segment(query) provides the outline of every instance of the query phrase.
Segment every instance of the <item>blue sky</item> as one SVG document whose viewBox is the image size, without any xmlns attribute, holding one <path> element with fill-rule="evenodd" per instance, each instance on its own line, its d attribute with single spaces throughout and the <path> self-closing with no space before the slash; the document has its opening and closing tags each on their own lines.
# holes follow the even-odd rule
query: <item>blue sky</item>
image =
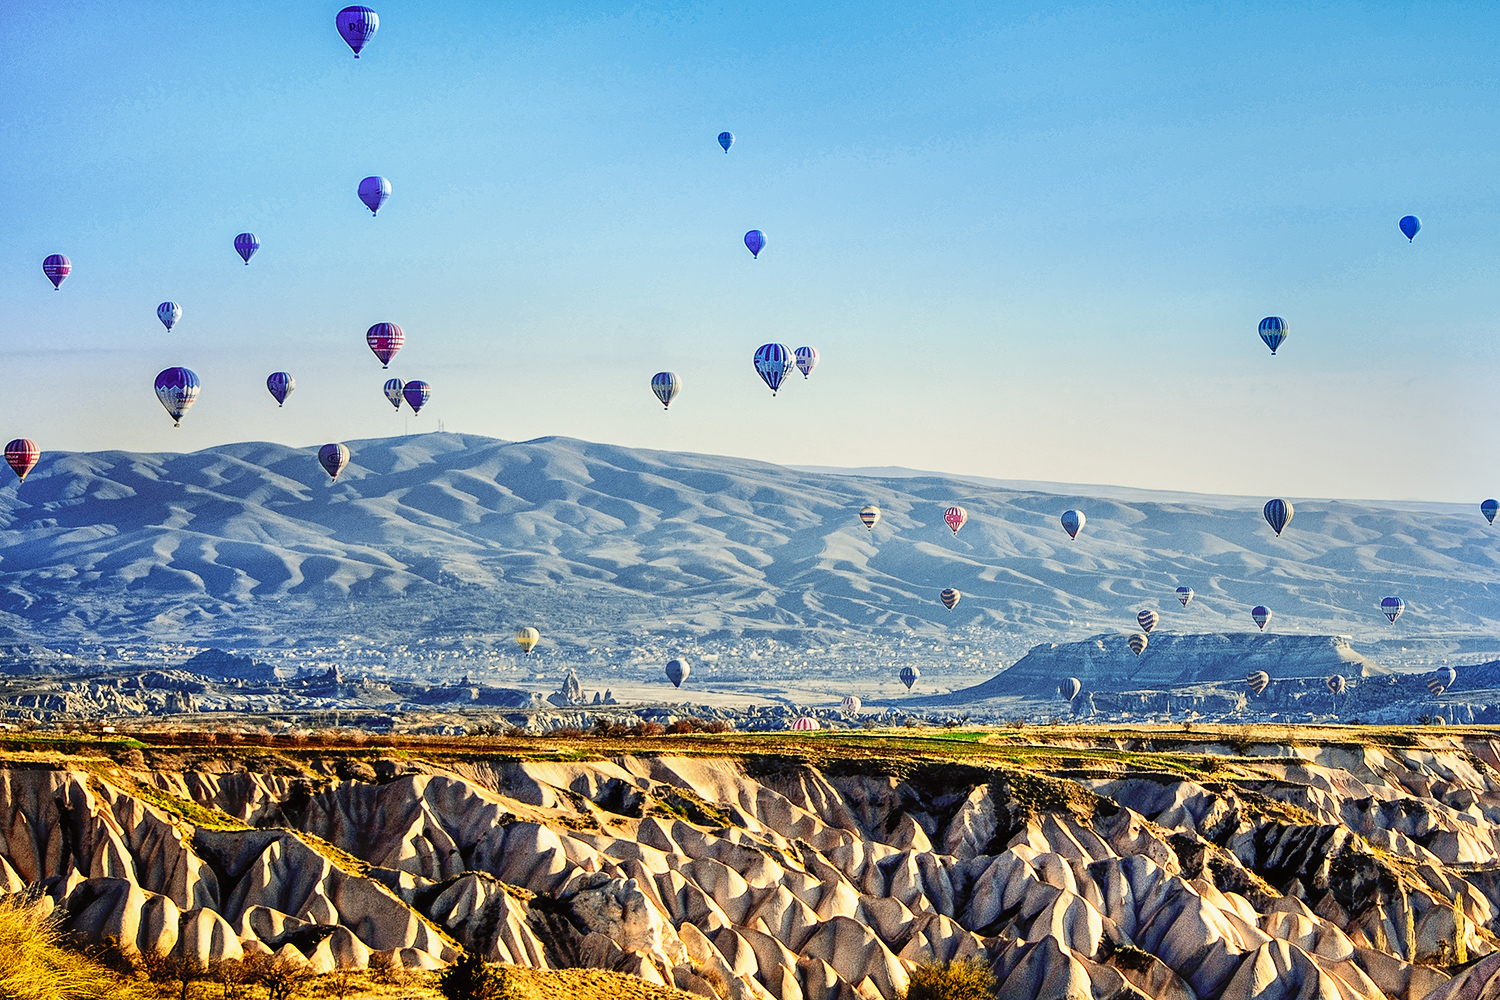
<svg viewBox="0 0 1500 1000">
<path fill-rule="evenodd" d="M 249 437 L 304 445 L 445 427 L 515 440 L 550 434 L 818 465 L 899 465 L 992 476 L 1270 495 L 1478 500 L 1500 492 L 1500 450 L 1492 425 L 1500 229 L 1494 11 L 1480 6 L 1127 5 L 1087 6 L 600 6 L 379 2 L 380 33 L 356 62 L 332 26 L 339 4 L 21 3 L 0 6 L 1 334 L 13 363 L 0 435 L 30 435 L 46 448 L 194 449 Z M 379 392 L 386 375 L 362 343 L 365 327 L 388 319 L 408 332 L 392 373 L 433 383 L 434 400 L 418 419 L 397 417 Z M 817 345 L 823 366 L 773 399 L 750 367 L 756 345 Z M 198 405 L 175 431 L 150 390 L 156 371 L 180 363 L 205 383 Z M 355 198 L 360 177 L 387 175 L 395 192 L 377 220 Z M 679 372 L 685 388 L 669 414 L 654 403 L 648 379 L 661 368 Z M 1266 314 L 1286 317 L 1292 337 L 1273 359 L 1254 333 Z M 39 266 L 52 251 L 70 255 L 75 274 L 54 294 Z M 278 411 L 263 382 L 277 368 L 294 374 L 299 389 Z M 232 252 L 233 235 L 250 229 L 264 246 L 248 268 Z M 154 318 L 160 300 L 180 302 L 185 318 L 171 335 Z M 753 261 L 739 240 L 750 227 L 766 231 L 769 248 Z M 1410 211 L 1425 227 L 1411 246 L 1395 226 Z M 739 138 L 727 156 L 714 139 L 726 127 Z"/>
</svg>

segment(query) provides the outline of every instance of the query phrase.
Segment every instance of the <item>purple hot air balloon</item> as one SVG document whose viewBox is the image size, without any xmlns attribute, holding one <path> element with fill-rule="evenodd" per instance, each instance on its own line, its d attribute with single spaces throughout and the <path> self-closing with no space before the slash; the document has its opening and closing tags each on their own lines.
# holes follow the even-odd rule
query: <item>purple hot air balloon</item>
<svg viewBox="0 0 1500 1000">
<path fill-rule="evenodd" d="M 744 243 L 754 257 L 758 259 L 758 255 L 766 245 L 767 241 L 763 232 L 759 230 L 751 230 L 745 234 Z"/>
<path fill-rule="evenodd" d="M 360 57 L 361 50 L 377 32 L 379 24 L 379 16 L 371 9 L 364 6 L 350 6 L 341 10 L 336 17 L 336 25 L 339 32 L 354 53 L 356 60 Z"/>
<path fill-rule="evenodd" d="M 60 284 L 71 274 L 71 261 L 63 254 L 52 254 L 45 258 L 43 265 L 44 274 L 54 285 L 55 290 L 60 290 Z"/>
<path fill-rule="evenodd" d="M 405 382 L 403 389 L 403 397 L 411 407 L 414 413 L 419 413 L 421 408 L 431 399 L 431 388 L 429 384 L 419 379 Z"/>
<path fill-rule="evenodd" d="M 279 371 L 271 374 L 267 379 L 267 388 L 276 400 L 279 407 L 284 404 L 285 399 L 295 388 L 295 380 L 288 372 Z"/>
<path fill-rule="evenodd" d="M 385 177 L 376 175 L 363 178 L 358 187 L 358 195 L 360 199 L 372 212 L 372 216 L 378 215 L 378 211 L 390 196 L 392 191 L 391 183 Z"/>
<path fill-rule="evenodd" d="M 190 370 L 182 367 L 171 367 L 160 372 L 155 381 L 155 390 L 161 403 L 174 420 L 174 426 L 180 426 L 180 420 L 197 398 L 200 390 L 200 383 L 197 375 Z"/>
<path fill-rule="evenodd" d="M 245 232 L 236 236 L 234 242 L 235 251 L 242 257 L 247 267 L 251 257 L 259 250 L 260 242 L 253 233 Z"/>
<path fill-rule="evenodd" d="M 340 472 L 349 463 L 351 456 L 350 450 L 344 445 L 340 443 L 329 443 L 319 448 L 318 461 L 329 475 L 331 480 L 336 480 Z"/>
</svg>

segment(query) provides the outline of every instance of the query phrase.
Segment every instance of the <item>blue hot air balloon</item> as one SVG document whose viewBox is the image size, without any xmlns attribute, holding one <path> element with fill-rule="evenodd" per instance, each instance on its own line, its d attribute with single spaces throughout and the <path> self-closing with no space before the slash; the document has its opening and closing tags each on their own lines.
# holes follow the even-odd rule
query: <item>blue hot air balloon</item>
<svg viewBox="0 0 1500 1000">
<path fill-rule="evenodd" d="M 1086 518 L 1082 511 L 1075 510 L 1067 510 L 1061 516 L 1061 523 L 1071 539 L 1075 539 L 1086 523 Z"/>
<path fill-rule="evenodd" d="M 162 302 L 158 307 L 157 312 L 159 319 L 169 332 L 182 316 L 182 309 L 176 302 Z"/>
<path fill-rule="evenodd" d="M 1289 328 L 1285 320 L 1280 317 L 1271 316 L 1263 319 L 1259 326 L 1259 333 L 1261 338 L 1270 349 L 1273 356 L 1289 334 Z"/>
<path fill-rule="evenodd" d="M 682 683 L 688 678 L 691 672 L 690 664 L 683 660 L 676 657 L 668 661 L 665 667 L 665 674 L 675 687 L 680 688 Z"/>
<path fill-rule="evenodd" d="M 784 345 L 773 343 L 763 345 L 756 350 L 754 357 L 754 365 L 759 375 L 775 395 L 787 374 L 791 371 L 795 363 L 795 357 L 792 351 Z"/>
<path fill-rule="evenodd" d="M 286 398 L 295 388 L 296 384 L 294 378 L 287 372 L 278 371 L 271 374 L 267 379 L 267 388 L 276 400 L 279 406 L 283 405 Z"/>
<path fill-rule="evenodd" d="M 723 131 L 718 136 L 719 143 L 727 154 L 730 148 L 733 144 L 735 140 L 733 133 L 728 131 Z"/>
<path fill-rule="evenodd" d="M 428 402 L 431 396 L 431 388 L 429 384 L 420 380 L 413 380 L 405 383 L 403 390 L 403 396 L 405 400 L 411 407 L 414 413 L 419 413 L 421 408 Z"/>
<path fill-rule="evenodd" d="M 247 266 L 252 256 L 257 252 L 261 245 L 257 238 L 254 234 L 246 232 L 236 235 L 234 242 L 235 250 L 242 258 Z"/>
<path fill-rule="evenodd" d="M 1421 230 L 1421 222 L 1415 215 L 1406 215 L 1399 222 L 1399 227 L 1403 234 L 1407 236 L 1409 242 L 1413 241 L 1415 236 Z"/>
<path fill-rule="evenodd" d="M 378 215 L 378 211 L 390 196 L 392 190 L 390 182 L 382 176 L 371 176 L 363 178 L 358 187 L 358 195 L 360 199 L 372 212 L 372 216 Z"/>
<path fill-rule="evenodd" d="M 1194 597 L 1194 591 L 1190 588 L 1186 586 L 1179 586 L 1176 590 L 1177 596 L 1183 607 L 1187 607 Z"/>
<path fill-rule="evenodd" d="M 1405 605 L 1403 600 L 1399 597 L 1387 597 L 1382 600 L 1380 605 L 1382 613 L 1388 618 L 1391 623 L 1395 622 L 1405 610 Z"/>
<path fill-rule="evenodd" d="M 395 409 L 399 410 L 402 402 L 405 384 L 398 378 L 391 378 L 384 385 L 384 394 Z"/>
<path fill-rule="evenodd" d="M 182 367 L 175 367 L 162 370 L 155 379 L 155 390 L 161 403 L 174 420 L 174 426 L 180 426 L 180 420 L 197 398 L 200 388 L 198 376 L 190 370 Z"/>
<path fill-rule="evenodd" d="M 377 32 L 379 24 L 378 15 L 372 9 L 362 6 L 350 6 L 341 10 L 336 17 L 336 25 L 340 34 L 353 51 L 356 59 L 360 57 L 361 50 Z"/>
<path fill-rule="evenodd" d="M 1481 503 L 1480 508 L 1482 513 L 1489 523 L 1493 524 L 1497 512 L 1500 512 L 1500 501 L 1493 499 L 1487 499 Z"/>
<path fill-rule="evenodd" d="M 1291 504 L 1281 499 L 1272 499 L 1265 504 L 1263 511 L 1265 519 L 1279 537 L 1286 525 L 1293 519 L 1294 510 Z"/>
<path fill-rule="evenodd" d="M 659 372 L 652 377 L 651 384 L 652 391 L 667 410 L 680 390 L 682 380 L 673 372 Z"/>
<path fill-rule="evenodd" d="M 908 690 L 912 688 L 921 675 L 917 668 L 911 666 L 907 666 L 902 668 L 899 674 L 899 678 Z"/>
<path fill-rule="evenodd" d="M 1260 630 L 1264 630 L 1265 626 L 1274 615 L 1268 608 L 1258 605 L 1252 609 L 1251 614 L 1252 618 Z"/>
<path fill-rule="evenodd" d="M 758 259 L 758 255 L 764 248 L 767 242 L 764 233 L 759 230 L 751 230 L 745 234 L 744 243 L 754 257 Z"/>
</svg>

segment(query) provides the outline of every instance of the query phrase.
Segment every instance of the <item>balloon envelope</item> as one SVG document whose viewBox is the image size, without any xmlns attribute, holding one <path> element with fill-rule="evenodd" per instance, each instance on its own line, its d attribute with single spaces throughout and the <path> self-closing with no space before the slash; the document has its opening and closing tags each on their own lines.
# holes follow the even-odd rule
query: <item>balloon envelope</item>
<svg viewBox="0 0 1500 1000">
<path fill-rule="evenodd" d="M 914 667 L 908 666 L 901 669 L 899 677 L 903 684 L 910 690 L 922 674 Z"/>
<path fill-rule="evenodd" d="M 1075 677 L 1069 677 L 1059 685 L 1059 693 L 1066 700 L 1070 701 L 1077 697 L 1081 690 L 1081 681 Z"/>
<path fill-rule="evenodd" d="M 1289 327 L 1282 318 L 1273 316 L 1264 318 L 1259 325 L 1259 335 L 1275 356 L 1278 347 L 1282 344 L 1289 334 Z"/>
<path fill-rule="evenodd" d="M 961 599 L 961 593 L 955 589 L 951 588 L 946 588 L 940 594 L 940 601 L 951 611 L 958 604 Z"/>
<path fill-rule="evenodd" d="M 353 51 L 356 59 L 360 57 L 361 50 L 376 33 L 379 25 L 378 15 L 370 8 L 363 6 L 350 6 L 341 10 L 336 17 L 336 26 L 341 36 Z"/>
<path fill-rule="evenodd" d="M 16 439 L 9 442 L 5 447 L 5 460 L 18 477 L 19 481 L 23 482 L 28 474 L 36 465 L 40 456 L 40 451 L 38 446 L 35 442 L 28 439 Z"/>
<path fill-rule="evenodd" d="M 372 216 L 378 215 L 378 211 L 389 198 L 392 190 L 390 182 L 382 176 L 370 176 L 362 179 L 358 187 L 358 195 L 360 199 L 372 212 Z"/>
<path fill-rule="evenodd" d="M 860 698 L 856 696 L 850 695 L 843 698 L 841 704 L 842 711 L 848 715 L 857 715 L 860 711 L 862 707 L 862 702 Z"/>
<path fill-rule="evenodd" d="M 881 518 L 881 511 L 879 507 L 872 504 L 862 508 L 859 514 L 860 520 L 866 527 L 872 531 Z"/>
<path fill-rule="evenodd" d="M 812 731 L 819 730 L 820 726 L 816 719 L 805 716 L 797 719 L 791 724 L 791 729 L 795 731 Z"/>
<path fill-rule="evenodd" d="M 540 640 L 540 635 L 537 629 L 533 627 L 523 627 L 516 632 L 516 640 L 522 649 L 524 653 L 529 654 L 534 648 Z"/>
<path fill-rule="evenodd" d="M 819 362 L 819 353 L 815 348 L 808 346 L 795 348 L 795 359 L 798 370 L 803 374 L 805 379 L 809 376 Z"/>
<path fill-rule="evenodd" d="M 727 153 L 735 140 L 734 134 L 728 131 L 723 131 L 718 136 L 718 141 L 722 148 Z"/>
<path fill-rule="evenodd" d="M 321 447 L 318 454 L 319 462 L 332 479 L 336 480 L 338 475 L 350 460 L 350 452 L 346 445 L 339 443 L 329 443 Z"/>
<path fill-rule="evenodd" d="M 1086 516 L 1079 510 L 1067 510 L 1061 516 L 1062 525 L 1071 538 L 1075 539 L 1086 523 Z"/>
<path fill-rule="evenodd" d="M 403 389 L 403 397 L 414 413 L 419 413 L 421 408 L 431 399 L 431 386 L 422 380 L 412 380 L 406 382 Z"/>
<path fill-rule="evenodd" d="M 169 332 L 182 316 L 182 309 L 177 303 L 168 301 L 159 304 L 157 311 L 158 318 Z"/>
<path fill-rule="evenodd" d="M 403 399 L 404 383 L 398 378 L 390 378 L 384 385 L 383 390 L 385 396 L 395 409 L 399 410 Z"/>
<path fill-rule="evenodd" d="M 174 420 L 174 426 L 179 426 L 181 418 L 194 403 L 199 393 L 200 385 L 198 377 L 190 370 L 179 366 L 162 370 L 155 379 L 155 390 L 161 403 Z"/>
<path fill-rule="evenodd" d="M 1399 222 L 1399 227 L 1403 234 L 1407 236 L 1409 242 L 1413 241 L 1415 236 L 1421 230 L 1421 224 L 1419 219 L 1413 215 L 1406 215 Z"/>
<path fill-rule="evenodd" d="M 1286 525 L 1294 518 L 1294 507 L 1289 503 L 1280 499 L 1272 499 L 1265 504 L 1263 511 L 1265 519 L 1279 537 Z"/>
<path fill-rule="evenodd" d="M 1404 611 L 1405 607 L 1404 601 L 1398 597 L 1386 597 L 1381 602 L 1381 609 L 1391 623 L 1394 623 Z"/>
<path fill-rule="evenodd" d="M 234 247 L 236 251 L 242 258 L 247 266 L 251 258 L 258 250 L 261 244 L 254 234 L 246 232 L 237 235 L 234 240 Z"/>
<path fill-rule="evenodd" d="M 279 406 L 283 404 L 288 395 L 295 389 L 295 379 L 287 372 L 276 372 L 268 376 L 266 384 L 269 391 L 277 401 Z"/>
<path fill-rule="evenodd" d="M 1497 512 L 1500 512 L 1500 501 L 1493 499 L 1488 499 L 1480 504 L 1480 508 L 1489 523 L 1493 524 Z"/>
<path fill-rule="evenodd" d="M 1177 596 L 1183 607 L 1187 607 L 1190 603 L 1195 595 L 1191 588 L 1184 586 L 1179 586 L 1176 590 Z"/>
<path fill-rule="evenodd" d="M 1430 692 L 1435 696 L 1439 695 L 1446 690 L 1446 686 L 1441 679 L 1437 677 L 1433 677 L 1428 681 L 1427 686 Z"/>
<path fill-rule="evenodd" d="M 390 361 L 401 349 L 404 344 L 404 331 L 396 323 L 382 322 L 371 326 L 367 331 L 367 344 L 384 367 L 388 367 Z"/>
<path fill-rule="evenodd" d="M 758 258 L 758 255 L 765 246 L 767 241 L 762 231 L 756 230 L 751 230 L 745 234 L 744 241 L 746 246 L 752 253 L 753 257 Z"/>
<path fill-rule="evenodd" d="M 1137 614 L 1137 621 L 1141 629 L 1147 634 L 1151 633 L 1158 623 L 1160 619 L 1159 613 L 1154 610 L 1148 609 L 1144 609 Z"/>
<path fill-rule="evenodd" d="M 1457 676 L 1456 671 L 1450 667 L 1446 667 L 1440 669 L 1436 672 L 1437 676 L 1444 681 L 1445 685 L 1450 687 L 1456 682 Z"/>
<path fill-rule="evenodd" d="M 658 372 L 652 377 L 651 386 L 653 392 L 665 409 L 669 408 L 670 404 L 680 391 L 681 385 L 681 379 L 673 372 Z"/>
<path fill-rule="evenodd" d="M 756 350 L 753 361 L 757 372 L 770 389 L 776 394 L 785 377 L 794 365 L 794 356 L 791 350 L 782 344 L 771 343 L 763 345 Z"/>
<path fill-rule="evenodd" d="M 1272 612 L 1264 606 L 1257 606 L 1250 611 L 1252 618 L 1259 628 L 1263 630 L 1268 622 L 1273 616 Z"/>
<path fill-rule="evenodd" d="M 951 506 L 944 511 L 944 521 L 950 528 L 955 536 L 966 523 L 968 519 L 967 511 L 963 508 L 958 506 Z"/>
<path fill-rule="evenodd" d="M 1149 640 L 1147 635 L 1142 633 L 1132 633 L 1128 640 L 1128 645 L 1132 652 L 1138 656 L 1142 654 L 1149 644 Z"/>
<path fill-rule="evenodd" d="M 1247 686 L 1253 693 L 1258 695 L 1262 693 L 1270 683 L 1270 676 L 1264 671 L 1254 671 L 1249 674 L 1246 679 Z"/>
<path fill-rule="evenodd" d="M 52 254 L 45 258 L 43 264 L 44 275 L 53 283 L 55 290 L 60 289 L 60 284 L 70 275 L 72 266 L 71 261 L 66 256 L 59 254 Z"/>
<path fill-rule="evenodd" d="M 687 679 L 691 672 L 690 665 L 681 659 L 673 658 L 666 663 L 665 670 L 666 677 L 673 683 L 675 687 L 680 688 L 682 683 Z"/>
</svg>

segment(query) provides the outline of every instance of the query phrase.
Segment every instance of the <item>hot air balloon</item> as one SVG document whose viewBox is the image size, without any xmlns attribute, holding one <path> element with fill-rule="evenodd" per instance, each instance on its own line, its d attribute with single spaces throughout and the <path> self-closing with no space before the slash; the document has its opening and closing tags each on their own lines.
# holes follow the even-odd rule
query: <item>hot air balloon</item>
<svg viewBox="0 0 1500 1000">
<path fill-rule="evenodd" d="M 751 230 L 745 234 L 744 243 L 754 257 L 758 259 L 758 255 L 765 246 L 767 241 L 762 231 L 758 230 Z"/>
<path fill-rule="evenodd" d="M 1137 614 L 1137 621 L 1141 629 L 1149 635 L 1160 621 L 1160 614 L 1154 610 L 1148 609 L 1144 609 Z"/>
<path fill-rule="evenodd" d="M 856 696 L 850 695 L 843 698 L 841 704 L 842 711 L 847 715 L 858 715 L 862 707 L 862 702 L 860 698 Z"/>
<path fill-rule="evenodd" d="M 1402 233 L 1407 236 L 1409 243 L 1413 241 L 1415 236 L 1421 230 L 1421 222 L 1415 215 L 1408 215 L 1401 218 L 1399 222 L 1399 226 Z"/>
<path fill-rule="evenodd" d="M 1246 682 L 1247 686 L 1252 693 L 1256 695 L 1262 694 L 1270 683 L 1270 677 L 1266 672 L 1257 670 L 1247 675 Z"/>
<path fill-rule="evenodd" d="M 234 248 L 247 266 L 252 256 L 257 252 L 261 245 L 257 237 L 253 233 L 244 232 L 236 236 L 234 240 Z"/>
<path fill-rule="evenodd" d="M 951 506 L 944 511 L 944 521 L 950 528 L 955 536 L 966 523 L 968 519 L 967 511 L 963 508 L 958 506 Z"/>
<path fill-rule="evenodd" d="M 681 379 L 673 372 L 658 372 L 651 378 L 651 389 L 666 410 L 680 391 L 681 385 Z"/>
<path fill-rule="evenodd" d="M 813 717 L 804 716 L 793 721 L 790 727 L 793 731 L 815 731 L 820 729 L 819 723 Z"/>
<path fill-rule="evenodd" d="M 818 364 L 820 357 L 817 349 L 809 346 L 795 348 L 795 358 L 796 366 L 806 379 Z"/>
<path fill-rule="evenodd" d="M 360 57 L 361 50 L 377 32 L 379 24 L 378 15 L 372 9 L 362 6 L 350 6 L 341 10 L 336 17 L 336 25 L 340 34 L 352 50 L 356 59 Z"/>
<path fill-rule="evenodd" d="M 55 290 L 60 290 L 61 283 L 70 275 L 72 267 L 70 259 L 63 254 L 52 254 L 45 258 L 42 266 L 45 275 L 53 284 Z"/>
<path fill-rule="evenodd" d="M 860 520 L 871 532 L 881 518 L 881 511 L 878 506 L 871 504 L 862 508 L 859 514 Z"/>
<path fill-rule="evenodd" d="M 1447 724 L 1447 720 L 1441 715 L 1435 715 L 1430 718 L 1429 724 L 1435 726 L 1443 726 Z"/>
<path fill-rule="evenodd" d="M 1336 696 L 1343 693 L 1346 688 L 1346 680 L 1344 676 L 1336 674 L 1326 678 L 1325 684 L 1330 693 Z"/>
<path fill-rule="evenodd" d="M 1446 686 L 1440 678 L 1436 677 L 1431 677 L 1426 685 L 1433 696 L 1437 696 L 1442 694 L 1446 690 Z"/>
<path fill-rule="evenodd" d="M 917 668 L 910 666 L 905 666 L 899 673 L 899 678 L 909 691 L 921 676 L 920 672 Z"/>
<path fill-rule="evenodd" d="M 359 184 L 357 191 L 359 199 L 371 210 L 372 216 L 378 216 L 378 211 L 389 198 L 392 190 L 390 182 L 384 177 L 376 175 L 363 178 Z"/>
<path fill-rule="evenodd" d="M 430 400 L 432 392 L 429 384 L 420 380 L 412 380 L 406 382 L 403 389 L 403 397 L 415 414 L 419 414 L 422 407 Z"/>
<path fill-rule="evenodd" d="M 1140 656 L 1148 646 L 1149 642 L 1148 636 L 1143 633 L 1132 633 L 1128 639 L 1128 646 L 1135 655 Z"/>
<path fill-rule="evenodd" d="M 1177 596 L 1183 607 L 1187 607 L 1193 599 L 1194 595 L 1194 591 L 1190 588 L 1185 586 L 1179 586 L 1176 590 Z"/>
<path fill-rule="evenodd" d="M 383 390 L 385 396 L 395 409 L 399 410 L 403 399 L 404 383 L 398 378 L 390 378 L 384 385 Z"/>
<path fill-rule="evenodd" d="M 200 390 L 200 382 L 195 373 L 183 367 L 173 367 L 164 370 L 157 375 L 155 382 L 155 391 L 162 404 L 174 421 L 174 426 L 180 426 L 180 420 L 197 398 Z"/>
<path fill-rule="evenodd" d="M 367 332 L 367 345 L 386 369 L 389 362 L 402 347 L 404 343 L 404 331 L 395 323 L 383 322 L 371 326 Z"/>
<path fill-rule="evenodd" d="M 541 638 L 538 630 L 533 627 L 524 627 L 519 629 L 516 634 L 516 640 L 525 654 L 530 654 Z"/>
<path fill-rule="evenodd" d="M 1252 609 L 1251 614 L 1252 618 L 1259 628 L 1263 631 L 1268 622 L 1273 616 L 1272 612 L 1267 608 L 1263 606 L 1257 606 Z"/>
<path fill-rule="evenodd" d="M 1395 622 L 1405 610 L 1405 605 L 1403 600 L 1398 597 L 1386 597 L 1381 602 L 1380 606 L 1382 611 L 1392 624 Z"/>
<path fill-rule="evenodd" d="M 691 672 L 690 666 L 685 660 L 674 658 L 669 660 L 665 666 L 665 676 L 673 683 L 675 687 L 680 688 L 683 682 L 687 679 Z"/>
<path fill-rule="evenodd" d="M 19 481 L 23 483 L 26 477 L 39 461 L 40 453 L 39 447 L 35 442 L 28 439 L 16 439 L 9 442 L 5 448 L 5 459 L 18 477 Z"/>
<path fill-rule="evenodd" d="M 1061 516 L 1061 523 L 1070 538 L 1075 539 L 1086 523 L 1086 516 L 1079 510 L 1067 510 Z"/>
<path fill-rule="evenodd" d="M 1275 356 L 1278 347 L 1282 344 L 1289 334 L 1289 327 L 1281 317 L 1264 317 L 1259 326 L 1259 335 Z"/>
<path fill-rule="evenodd" d="M 1500 512 L 1500 501 L 1493 499 L 1488 499 L 1480 504 L 1481 511 L 1489 523 L 1493 524 L 1497 512 Z"/>
<path fill-rule="evenodd" d="M 1081 690 L 1081 681 L 1075 677 L 1069 677 L 1059 685 L 1059 693 L 1065 700 L 1070 701 L 1077 697 Z"/>
<path fill-rule="evenodd" d="M 1265 519 L 1279 537 L 1287 524 L 1294 518 L 1294 507 L 1289 503 L 1280 499 L 1272 499 L 1265 504 L 1263 511 Z"/>
<path fill-rule="evenodd" d="M 182 309 L 177 303 L 168 301 L 160 303 L 157 310 L 158 317 L 169 333 L 182 316 Z"/>
<path fill-rule="evenodd" d="M 1444 667 L 1435 672 L 1438 677 L 1443 680 L 1445 687 L 1450 687 L 1456 682 L 1457 676 L 1456 671 L 1450 667 Z"/>
<path fill-rule="evenodd" d="M 350 452 L 346 445 L 339 443 L 329 443 L 321 447 L 318 454 L 318 460 L 332 480 L 336 480 L 340 472 L 350 462 Z"/>
<path fill-rule="evenodd" d="M 276 400 L 280 407 L 288 396 L 295 388 L 295 379 L 288 373 L 279 371 L 271 374 L 266 381 L 268 390 Z"/>
<path fill-rule="evenodd" d="M 757 372 L 775 395 L 783 381 L 794 365 L 794 356 L 791 350 L 782 344 L 771 343 L 760 346 L 754 354 L 754 364 Z"/>
<path fill-rule="evenodd" d="M 961 593 L 955 589 L 951 588 L 947 588 L 940 592 L 940 601 L 951 611 L 958 604 L 961 599 Z"/>
<path fill-rule="evenodd" d="M 735 141 L 733 133 L 728 131 L 724 131 L 718 134 L 718 141 L 726 154 Z"/>
</svg>

